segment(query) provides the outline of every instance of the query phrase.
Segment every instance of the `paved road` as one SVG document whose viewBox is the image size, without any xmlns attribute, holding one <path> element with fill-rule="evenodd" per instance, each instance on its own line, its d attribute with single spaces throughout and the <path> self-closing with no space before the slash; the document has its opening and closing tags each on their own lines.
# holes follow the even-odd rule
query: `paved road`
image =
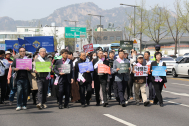
<svg viewBox="0 0 189 126">
<path fill-rule="evenodd" d="M 51 126 L 55 125 L 60 126 L 115 126 L 117 125 L 122 126 L 126 125 L 131 126 L 137 125 L 138 126 L 189 126 L 189 79 L 186 77 L 173 78 L 170 76 L 168 76 L 168 83 L 166 84 L 167 88 L 163 90 L 163 97 L 165 101 L 163 109 L 158 105 L 151 105 L 148 107 L 144 107 L 142 104 L 139 106 L 134 105 L 134 101 L 130 101 L 127 107 L 123 108 L 114 100 L 109 101 L 110 106 L 106 108 L 100 107 L 95 106 L 94 97 L 92 100 L 91 105 L 85 108 L 81 108 L 79 103 L 71 103 L 69 109 L 65 109 L 59 110 L 55 99 L 51 98 L 48 98 L 48 109 L 38 110 L 30 101 L 27 110 L 15 111 L 16 103 L 12 106 L 4 105 L 0 105 L 0 126 L 37 126 L 41 125 L 47 126 Z"/>
</svg>

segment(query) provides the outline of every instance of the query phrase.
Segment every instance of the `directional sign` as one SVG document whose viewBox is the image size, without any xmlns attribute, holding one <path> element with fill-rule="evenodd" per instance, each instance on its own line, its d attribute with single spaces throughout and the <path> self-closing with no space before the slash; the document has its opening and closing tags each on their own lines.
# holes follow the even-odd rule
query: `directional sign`
<svg viewBox="0 0 189 126">
<path fill-rule="evenodd" d="M 87 36 L 86 31 L 86 27 L 65 27 L 65 38 L 86 38 Z"/>
</svg>

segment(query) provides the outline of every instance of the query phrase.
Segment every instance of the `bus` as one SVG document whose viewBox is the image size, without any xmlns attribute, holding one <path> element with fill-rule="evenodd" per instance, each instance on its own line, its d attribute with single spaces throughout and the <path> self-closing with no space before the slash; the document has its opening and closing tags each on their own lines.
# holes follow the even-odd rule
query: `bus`
<svg viewBox="0 0 189 126">
<path fill-rule="evenodd" d="M 118 50 L 120 47 L 120 43 L 112 43 L 110 46 L 111 50 L 115 50 L 115 54 L 118 54 Z"/>
</svg>

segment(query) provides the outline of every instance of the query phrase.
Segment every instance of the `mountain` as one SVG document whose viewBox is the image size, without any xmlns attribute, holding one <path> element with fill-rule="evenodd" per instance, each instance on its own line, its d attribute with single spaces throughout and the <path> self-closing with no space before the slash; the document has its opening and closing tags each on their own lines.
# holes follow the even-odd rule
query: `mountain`
<svg viewBox="0 0 189 126">
<path fill-rule="evenodd" d="M 132 10 L 133 12 L 133 8 L 129 7 L 119 7 L 111 9 L 105 10 L 104 10 L 100 8 L 95 4 L 91 2 L 87 2 L 87 3 L 74 4 L 64 7 L 58 9 L 48 16 L 40 19 L 34 19 L 31 21 L 13 20 L 12 18 L 8 17 L 0 17 L 0 31 L 16 31 L 16 26 L 37 26 L 42 25 L 42 26 L 46 25 L 50 25 L 53 22 L 55 22 L 56 26 L 64 26 L 64 27 L 68 26 L 72 27 L 74 26 L 74 22 L 66 22 L 63 20 L 78 21 L 76 26 L 82 26 L 86 27 L 87 22 L 90 18 L 89 14 L 103 15 L 105 17 L 102 17 L 102 25 L 104 25 L 104 27 L 107 27 L 109 22 L 114 23 L 115 28 L 116 27 L 123 27 L 124 25 L 124 21 L 127 21 L 127 17 L 126 12 L 130 14 Z M 91 19 L 91 26 L 93 27 L 100 24 L 100 18 L 95 16 L 92 16 Z"/>
</svg>

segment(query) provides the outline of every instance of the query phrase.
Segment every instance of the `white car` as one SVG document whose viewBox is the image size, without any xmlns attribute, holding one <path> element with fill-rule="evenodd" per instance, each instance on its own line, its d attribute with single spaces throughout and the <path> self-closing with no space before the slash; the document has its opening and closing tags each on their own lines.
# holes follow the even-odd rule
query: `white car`
<svg viewBox="0 0 189 126">
<path fill-rule="evenodd" d="M 172 70 L 172 73 L 173 77 L 177 77 L 179 75 L 188 75 L 189 77 L 189 56 L 182 56 L 184 57 L 180 58 L 180 62 L 178 59 L 175 65 Z"/>
<path fill-rule="evenodd" d="M 170 73 L 171 73 L 173 68 L 175 65 L 176 61 L 171 57 L 162 57 L 162 59 L 161 60 L 166 63 L 167 72 Z"/>
</svg>

